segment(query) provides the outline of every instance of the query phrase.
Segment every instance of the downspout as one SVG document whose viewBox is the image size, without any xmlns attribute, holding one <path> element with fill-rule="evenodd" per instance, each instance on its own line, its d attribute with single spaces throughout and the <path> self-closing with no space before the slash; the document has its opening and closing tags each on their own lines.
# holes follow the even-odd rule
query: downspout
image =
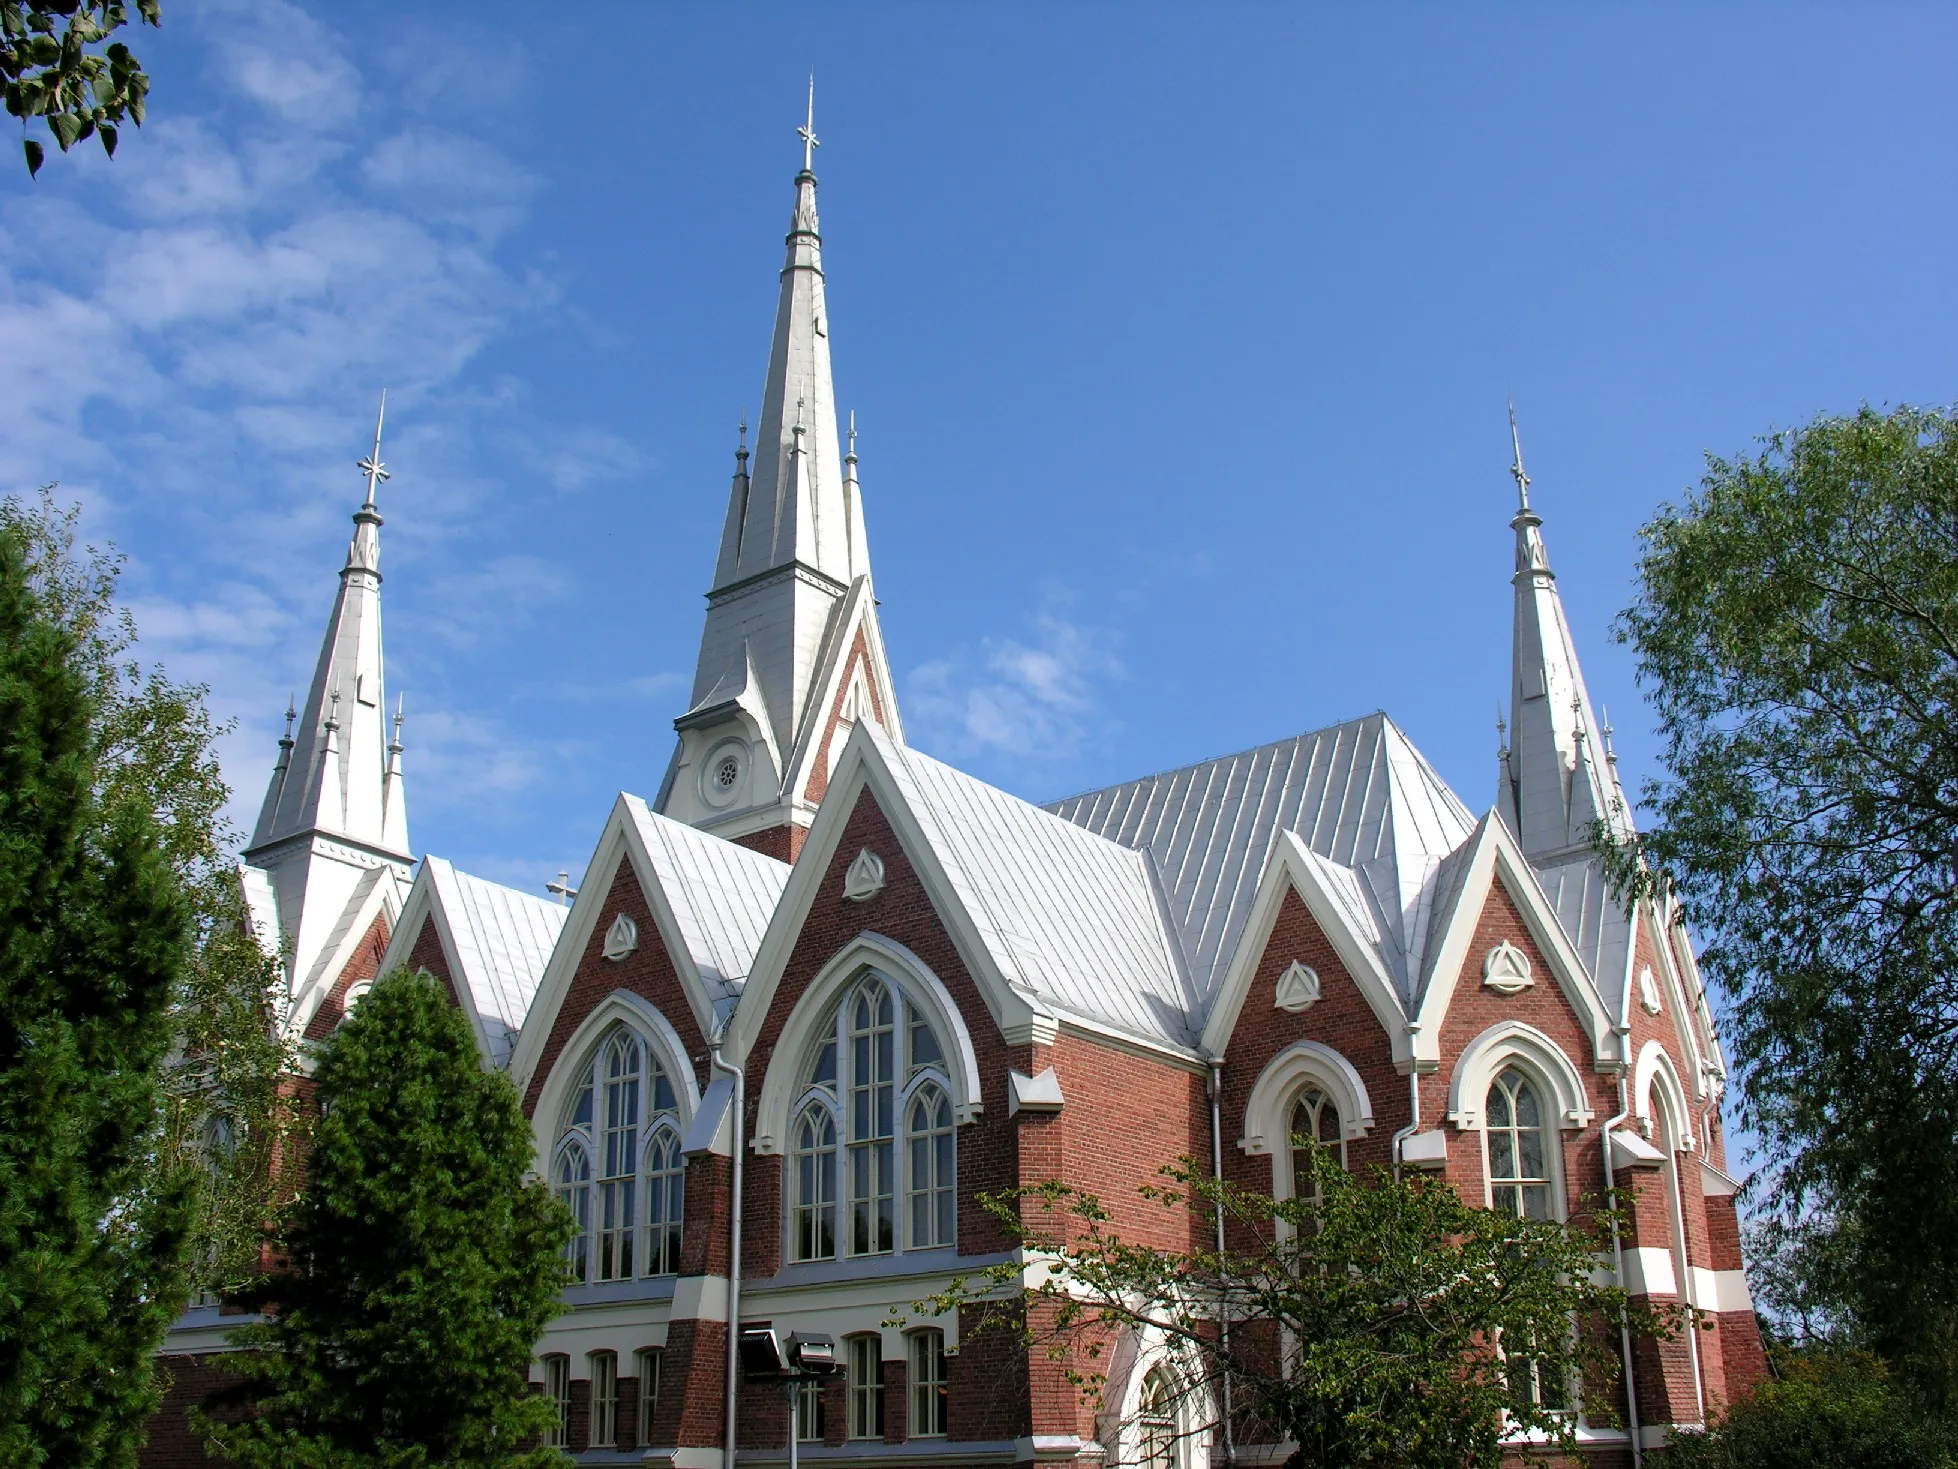
<svg viewBox="0 0 1958 1469">
<path fill-rule="evenodd" d="M 736 1469 L 739 1368 L 739 1331 L 742 1272 L 743 1169 L 745 1146 L 745 1076 L 742 1069 L 722 1059 L 719 1038 L 709 1052 L 712 1068 L 732 1077 L 732 1115 L 731 1214 L 729 1230 L 730 1254 L 728 1281 L 724 1405 L 724 1469 Z M 796 1431 L 792 1420 L 791 1435 Z"/>
<path fill-rule="evenodd" d="M 1221 1113 L 1222 1061 L 1212 1059 L 1209 1071 L 1209 1092 L 1213 1171 L 1213 1179 L 1221 1187 L 1223 1183 L 1223 1167 Z M 1227 1316 L 1220 1316 L 1219 1325 L 1220 1341 L 1225 1365 L 1222 1374 L 1222 1422 L 1226 1465 L 1236 1464 L 1231 1383 L 1229 1368 L 1229 1324 Z M 1214 1210 L 1216 1250 L 1221 1261 L 1226 1245 L 1224 1213 L 1220 1203 Z"/>
<path fill-rule="evenodd" d="M 1621 1310 L 1620 1321 L 1621 1348 L 1624 1368 L 1629 1431 L 1634 1469 L 1642 1469 L 1641 1430 L 1637 1406 L 1635 1377 L 1628 1316 Z M 1612 1156 L 1612 1132 L 1625 1124 L 1631 1113 L 1625 1074 L 1621 1068 L 1618 1080 L 1620 1112 L 1605 1123 L 1602 1134 L 1604 1171 L 1607 1185 L 1607 1196 L 1615 1206 L 1615 1169 Z M 1627 1285 L 1620 1225 L 1613 1214 L 1612 1237 L 1615 1273 L 1621 1290 Z M 1621 1029 L 1619 1036 L 1621 1057 L 1627 1045 L 1627 1033 Z"/>
<path fill-rule="evenodd" d="M 1413 1040 L 1420 1027 L 1418 1023 L 1410 1022 L 1405 1026 L 1410 1046 L 1409 1063 L 1410 1122 L 1407 1126 L 1395 1132 L 1390 1139 L 1390 1159 L 1393 1179 L 1396 1183 L 1400 1182 L 1402 1166 L 1402 1149 L 1404 1142 L 1418 1131 L 1420 1124 L 1419 1065 L 1413 1054 Z"/>
</svg>

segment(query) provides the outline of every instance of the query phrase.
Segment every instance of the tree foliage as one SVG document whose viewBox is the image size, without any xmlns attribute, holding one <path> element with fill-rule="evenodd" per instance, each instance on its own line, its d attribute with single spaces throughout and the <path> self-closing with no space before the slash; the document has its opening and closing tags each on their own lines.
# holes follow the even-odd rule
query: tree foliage
<svg viewBox="0 0 1958 1469">
<path fill-rule="evenodd" d="M 1659 716 L 1666 774 L 1643 792 L 1657 825 L 1613 860 L 1622 879 L 1663 872 L 1708 943 L 1702 964 L 1731 999 L 1729 1032 L 1743 1075 L 1743 1116 L 1782 1165 L 1772 1182 L 1773 1219 L 1762 1234 L 1775 1283 L 1804 1320 L 1833 1325 L 1894 1359 L 1922 1386 L 1944 1398 L 1958 1385 L 1958 726 L 1958 425 L 1947 413 L 1907 408 L 1817 421 L 1770 437 L 1754 457 L 1711 459 L 1698 492 L 1645 527 L 1636 600 L 1620 621 Z"/>
<path fill-rule="evenodd" d="M 133 773 L 160 744 L 140 708 L 116 703 L 101 658 L 105 602 L 74 597 L 89 581 L 60 545 L 34 533 L 46 524 L 11 501 L 0 507 L 0 1459 L 9 1464 L 120 1465 L 132 1462 L 143 1424 L 159 1396 L 151 1354 L 182 1305 L 190 1190 L 181 1172 L 160 1159 L 156 1073 L 170 1045 L 169 1005 L 188 948 L 190 910 L 171 851 L 178 835 Z"/>
<path fill-rule="evenodd" d="M 1450 1185 L 1426 1178 L 1354 1177 L 1324 1148 L 1302 1137 L 1295 1144 L 1312 1159 L 1305 1197 L 1278 1200 L 1208 1176 L 1188 1158 L 1162 1170 L 1162 1183 L 1142 1189 L 1172 1224 L 1202 1238 L 1221 1211 L 1226 1248 L 1162 1249 L 1126 1241 L 1096 1196 L 1057 1182 L 984 1198 L 1025 1257 L 962 1280 L 911 1309 L 933 1315 L 959 1309 L 963 1337 L 1006 1331 L 1028 1350 L 1044 1350 L 1091 1402 L 1100 1402 L 1113 1346 L 1124 1336 L 1161 1348 L 1185 1401 L 1185 1432 L 1209 1434 L 1229 1397 L 1232 1432 L 1295 1443 L 1304 1466 L 1495 1466 L 1518 1451 L 1561 1454 L 1575 1444 L 1577 1396 L 1593 1422 L 1610 1422 L 1617 1361 L 1603 1328 L 1622 1321 L 1661 1334 L 1677 1323 L 1632 1309 L 1623 1292 L 1591 1281 L 1609 1215 L 1601 1211 L 1580 1227 L 1468 1207 Z"/>
<path fill-rule="evenodd" d="M 128 0 L 0 0 L 0 81 L 9 113 L 23 120 L 40 117 L 63 152 L 91 136 L 98 136 L 109 158 L 116 152 L 119 126 L 126 118 L 139 126 L 144 122 L 149 78 L 125 43 L 107 39 L 128 22 Z M 29 174 L 37 174 L 46 158 L 42 145 L 30 136 L 23 141 Z M 140 22 L 160 26 L 159 0 L 134 0 Z"/>
<path fill-rule="evenodd" d="M 72 640 L 71 666 L 87 691 L 92 786 L 99 803 L 145 805 L 184 898 L 185 954 L 171 992 L 167 1029 L 172 1046 L 159 1072 L 161 1119 L 155 1180 L 191 1181 L 190 1251 L 195 1287 L 214 1294 L 241 1285 L 257 1267 L 263 1229 L 274 1205 L 277 1157 L 293 1150 L 300 1120 L 281 1098 L 280 1079 L 294 1068 L 292 1046 L 282 1039 L 279 968 L 250 929 L 231 857 L 237 838 L 223 817 L 229 795 L 214 753 L 220 728 L 203 703 L 203 687 L 178 684 L 132 657 L 137 633 L 128 611 L 116 603 L 121 557 L 78 539 L 78 509 L 58 503 L 50 486 L 34 500 L 0 500 L 0 526 L 18 538 L 39 603 Z"/>
<path fill-rule="evenodd" d="M 1958 1457 L 1948 1430 L 1890 1384 L 1881 1361 L 1855 1351 L 1776 1352 L 1777 1380 L 1762 1385 L 1730 1408 L 1708 1433 L 1676 1436 L 1666 1458 L 1668 1469 L 1953 1469 Z"/>
<path fill-rule="evenodd" d="M 319 1108 L 303 1189 L 284 1217 L 279 1243 L 287 1264 L 262 1285 L 272 1316 L 234 1333 L 242 1379 L 230 1406 L 202 1419 L 218 1451 L 241 1463 L 273 1469 L 448 1469 L 557 1463 L 555 1452 L 531 1447 L 551 1421 L 552 1407 L 526 1387 L 532 1348 L 556 1309 L 570 1219 L 542 1181 L 526 1180 L 532 1136 L 508 1077 L 483 1070 L 468 1023 L 436 980 L 398 971 L 379 980 L 322 1050 L 315 1075 Z"/>
</svg>

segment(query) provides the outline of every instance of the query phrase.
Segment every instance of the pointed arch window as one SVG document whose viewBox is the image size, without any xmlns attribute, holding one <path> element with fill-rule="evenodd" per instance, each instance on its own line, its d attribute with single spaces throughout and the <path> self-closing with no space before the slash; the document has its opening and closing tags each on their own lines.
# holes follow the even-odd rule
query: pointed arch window
<svg viewBox="0 0 1958 1469">
<path fill-rule="evenodd" d="M 571 1207 L 579 1230 L 567 1252 L 577 1283 L 620 1281 L 677 1270 L 683 1193 L 677 1097 L 670 1077 L 646 1039 L 621 1022 L 606 1030 L 581 1067 L 559 1145 L 558 1193 Z"/>
<path fill-rule="evenodd" d="M 1167 1371 L 1160 1366 L 1151 1370 L 1145 1378 L 1139 1395 L 1136 1423 L 1136 1463 L 1146 1469 L 1177 1469 L 1180 1464 L 1180 1437 L 1177 1420 L 1175 1386 Z"/>
<path fill-rule="evenodd" d="M 1552 1218 L 1552 1157 L 1546 1142 L 1543 1109 L 1536 1084 L 1513 1065 L 1500 1072 L 1490 1086 L 1485 1111 L 1485 1133 L 1491 1208 L 1535 1220 Z"/>
<path fill-rule="evenodd" d="M 956 1221 L 955 1144 L 945 1047 L 929 1016 L 891 980 L 874 972 L 865 974 L 840 996 L 813 1039 L 804 1072 L 804 1095 L 791 1128 L 791 1245 L 794 1260 L 807 1261 L 954 1245 Z"/>
</svg>

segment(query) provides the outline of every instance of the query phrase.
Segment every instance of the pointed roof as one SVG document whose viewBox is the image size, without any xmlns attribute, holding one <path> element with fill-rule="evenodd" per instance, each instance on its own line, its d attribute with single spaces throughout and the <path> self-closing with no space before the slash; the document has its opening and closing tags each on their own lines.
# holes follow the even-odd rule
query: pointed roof
<svg viewBox="0 0 1958 1469">
<path fill-rule="evenodd" d="M 1445 859 L 1466 841 L 1476 824 L 1465 807 L 1387 715 L 1375 713 L 1340 725 L 1063 800 L 1046 808 L 1066 819 L 1152 857 L 1205 1007 L 1239 947 L 1274 846 L 1287 831 L 1297 837 L 1356 932 L 1366 936 L 1406 1000 L 1415 995 Z"/>
<path fill-rule="evenodd" d="M 398 749 L 388 739 L 380 614 L 379 530 L 383 522 L 375 504 L 378 485 L 389 477 L 379 459 L 380 423 L 377 418 L 374 451 L 360 465 L 367 478 L 367 496 L 353 517 L 355 527 L 308 693 L 295 725 L 290 721 L 245 858 L 250 862 L 263 850 L 295 836 L 318 832 L 406 862 L 409 858 L 405 805 L 399 780 Z"/>
<path fill-rule="evenodd" d="M 1610 772 L 1602 756 L 1600 733 L 1541 532 L 1542 519 L 1531 503 L 1512 409 L 1511 420 L 1514 456 L 1511 472 L 1518 485 L 1519 509 L 1510 524 L 1515 536 L 1513 654 L 1509 736 L 1497 804 L 1529 859 L 1539 863 L 1588 851 L 1595 821 L 1624 821 Z"/>
</svg>

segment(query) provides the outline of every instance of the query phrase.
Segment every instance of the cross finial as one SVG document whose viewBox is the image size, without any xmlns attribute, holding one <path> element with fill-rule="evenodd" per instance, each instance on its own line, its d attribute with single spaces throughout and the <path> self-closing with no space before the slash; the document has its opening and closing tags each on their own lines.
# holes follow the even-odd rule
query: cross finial
<svg viewBox="0 0 1958 1469">
<path fill-rule="evenodd" d="M 285 730 L 280 742 L 282 746 L 289 748 L 293 745 L 292 732 L 296 717 L 295 700 L 294 695 L 289 694 L 288 707 L 285 713 Z"/>
<path fill-rule="evenodd" d="M 546 884 L 546 891 L 556 896 L 560 906 L 564 906 L 567 899 L 575 899 L 578 890 L 568 884 L 568 870 L 560 870 L 555 881 Z"/>
<path fill-rule="evenodd" d="M 848 440 L 848 459 L 854 462 L 856 458 L 855 446 L 857 435 L 853 408 L 849 413 Z"/>
<path fill-rule="evenodd" d="M 1507 726 L 1499 702 L 1495 721 L 1499 742 L 1498 758 L 1506 758 L 1508 754 L 1507 735 Z"/>
<path fill-rule="evenodd" d="M 380 453 L 386 391 L 382 389 L 373 449 L 368 457 L 358 462 L 357 466 L 367 477 L 367 492 L 364 509 L 372 510 L 375 506 L 377 486 L 392 477 L 381 460 Z"/>
<path fill-rule="evenodd" d="M 1512 433 L 1513 460 L 1510 472 L 1518 487 L 1520 508 L 1526 510 L 1530 509 L 1527 492 L 1531 480 L 1524 470 L 1513 400 L 1509 404 L 1509 420 Z"/>
<path fill-rule="evenodd" d="M 812 71 L 809 79 L 806 123 L 796 131 L 804 143 L 805 152 L 803 167 L 804 172 L 813 172 L 813 150 L 821 145 L 813 130 L 813 102 L 814 80 Z"/>
<path fill-rule="evenodd" d="M 392 739 L 388 747 L 389 753 L 398 753 L 402 750 L 401 731 L 404 720 L 405 695 L 397 695 L 397 708 L 393 716 L 393 723 Z"/>
<path fill-rule="evenodd" d="M 341 699 L 341 691 L 336 688 L 331 692 L 328 716 L 324 727 L 329 731 L 334 731 L 339 728 L 338 711 Z"/>
</svg>

